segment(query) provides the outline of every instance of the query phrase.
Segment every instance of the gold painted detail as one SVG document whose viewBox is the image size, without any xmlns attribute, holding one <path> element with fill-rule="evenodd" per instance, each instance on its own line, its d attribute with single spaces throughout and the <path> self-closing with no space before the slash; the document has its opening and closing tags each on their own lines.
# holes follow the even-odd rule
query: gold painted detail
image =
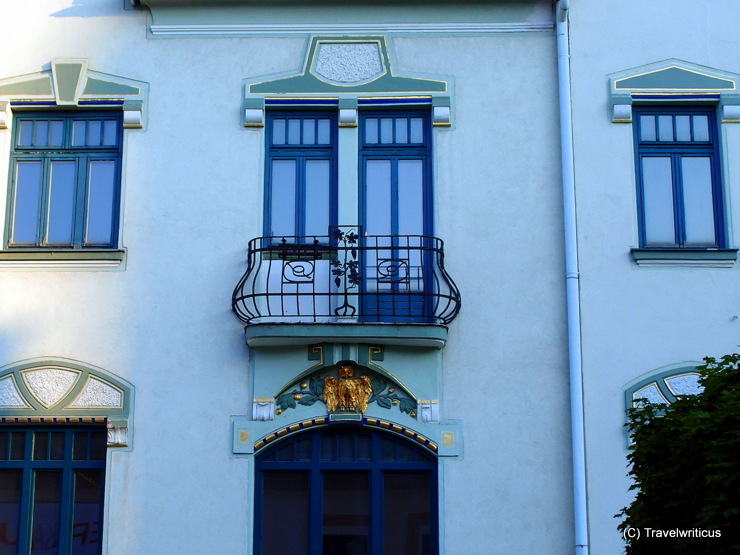
<svg viewBox="0 0 740 555">
<path fill-rule="evenodd" d="M 308 420 L 293 424 L 284 428 L 282 428 L 258 440 L 254 445 L 254 450 L 257 451 L 266 445 L 276 440 L 285 436 L 313 426 L 326 424 L 327 422 L 326 418 L 318 418 L 314 419 Z"/>
<path fill-rule="evenodd" d="M 363 375 L 357 378 L 353 377 L 355 373 L 354 364 L 345 364 L 338 369 L 339 379 L 329 376 L 324 379 L 323 398 L 329 412 L 342 411 L 363 412 L 367 410 L 368 403 L 373 391 L 370 377 Z"/>
<path fill-rule="evenodd" d="M 0 420 L 0 424 L 78 424 L 102 424 L 106 423 L 107 419 L 106 417 L 2 417 Z"/>
</svg>

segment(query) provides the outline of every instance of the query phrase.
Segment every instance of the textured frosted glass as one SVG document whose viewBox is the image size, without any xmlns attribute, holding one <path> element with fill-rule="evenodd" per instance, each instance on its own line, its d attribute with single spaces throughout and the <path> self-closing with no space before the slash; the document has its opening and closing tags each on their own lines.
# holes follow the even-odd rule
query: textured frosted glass
<svg viewBox="0 0 740 555">
<path fill-rule="evenodd" d="M 16 168 L 16 175 L 15 202 L 13 222 L 12 243 L 27 243 L 34 244 L 36 240 L 39 211 L 41 177 L 41 162 L 36 161 L 32 162 L 18 162 Z"/>
<path fill-rule="evenodd" d="M 296 160 L 273 160 L 271 170 L 271 227 L 270 234 L 274 236 L 290 236 L 295 235 L 296 185 Z"/>
<path fill-rule="evenodd" d="M 306 160 L 305 196 L 305 235 L 323 235 L 328 234 L 330 201 L 330 160 Z"/>
<path fill-rule="evenodd" d="M 646 157 L 642 159 L 643 187 L 643 206 L 646 246 L 675 246 L 675 240 L 671 161 L 670 157 Z"/>
<path fill-rule="evenodd" d="M 112 235 L 116 195 L 116 163 L 112 161 L 92 161 L 89 168 L 89 177 L 87 210 L 86 243 L 93 244 L 110 245 L 113 241 Z"/>
<path fill-rule="evenodd" d="M 73 237 L 76 183 L 76 163 L 71 161 L 57 161 L 51 163 L 50 185 L 47 230 L 46 242 L 50 244 L 60 244 L 67 245 L 72 243 Z"/>
<path fill-rule="evenodd" d="M 716 245 L 714 214 L 712 194 L 712 186 L 711 165 L 709 157 L 683 157 L 681 161 L 684 201 L 686 245 L 707 246 L 712 246 Z"/>
<path fill-rule="evenodd" d="M 366 190 L 365 223 L 367 233 L 371 235 L 391 235 L 391 160 L 366 160 Z"/>
</svg>

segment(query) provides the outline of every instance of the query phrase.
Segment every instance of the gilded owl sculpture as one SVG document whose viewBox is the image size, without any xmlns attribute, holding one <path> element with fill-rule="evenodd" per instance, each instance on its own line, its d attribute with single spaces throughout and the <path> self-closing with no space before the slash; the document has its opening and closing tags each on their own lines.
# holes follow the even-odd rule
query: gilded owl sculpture
<svg viewBox="0 0 740 555">
<path fill-rule="evenodd" d="M 357 378 L 354 377 L 354 366 L 348 364 L 339 367 L 339 379 L 329 376 L 325 378 L 324 382 L 323 399 L 327 406 L 328 412 L 334 412 L 338 410 L 347 411 L 354 411 L 365 412 L 372 392 L 371 380 L 368 376 L 364 375 Z"/>
</svg>

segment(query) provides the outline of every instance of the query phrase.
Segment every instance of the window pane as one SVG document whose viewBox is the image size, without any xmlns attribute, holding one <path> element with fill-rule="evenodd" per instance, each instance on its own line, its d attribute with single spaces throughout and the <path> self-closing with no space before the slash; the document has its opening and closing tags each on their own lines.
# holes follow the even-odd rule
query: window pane
<svg viewBox="0 0 740 555">
<path fill-rule="evenodd" d="M 366 187 L 365 226 L 368 235 L 391 235 L 391 160 L 366 160 Z"/>
<path fill-rule="evenodd" d="M 42 167 L 40 160 L 31 162 L 18 162 L 16 166 L 16 180 L 13 221 L 12 242 L 18 244 L 36 244 L 41 192 L 41 171 Z"/>
<path fill-rule="evenodd" d="M 423 181 L 423 160 L 398 160 L 398 210 L 399 214 L 398 229 L 398 235 L 419 235 L 424 234 L 424 216 Z"/>
<path fill-rule="evenodd" d="M 676 246 L 675 236 L 673 200 L 673 180 L 670 157 L 643 157 L 642 162 L 643 204 L 644 230 L 646 246 Z"/>
<path fill-rule="evenodd" d="M 271 166 L 271 203 L 271 225 L 270 236 L 295 236 L 296 184 L 296 160 L 273 160 Z"/>
<path fill-rule="evenodd" d="M 658 116 L 658 120 L 659 138 L 660 141 L 673 141 L 673 117 L 669 115 L 663 116 Z"/>
<path fill-rule="evenodd" d="M 20 551 L 20 546 L 17 545 L 19 537 L 18 530 L 20 511 L 20 506 L 22 471 L 15 469 L 0 469 L 0 555 L 14 555 Z"/>
<path fill-rule="evenodd" d="M 65 433 L 64 432 L 51 432 L 51 445 L 50 460 L 64 460 Z"/>
<path fill-rule="evenodd" d="M 319 119 L 318 122 L 318 135 L 317 142 L 318 144 L 327 145 L 331 143 L 331 120 L 327 119 Z"/>
<path fill-rule="evenodd" d="M 35 471 L 34 476 L 34 485 L 31 553 L 41 555 L 57 555 L 58 551 L 59 525 L 61 498 L 61 471 Z"/>
<path fill-rule="evenodd" d="M 61 121 L 53 121 L 50 123 L 51 127 L 51 132 L 50 137 L 49 146 L 61 146 L 63 143 L 63 139 L 64 123 Z"/>
<path fill-rule="evenodd" d="M 10 433 L 8 432 L 0 431 L 0 461 L 8 460 L 10 451 Z"/>
<path fill-rule="evenodd" d="M 73 437 L 73 460 L 83 460 L 83 461 L 88 459 L 88 432 L 74 432 Z"/>
<path fill-rule="evenodd" d="M 51 167 L 49 199 L 46 243 L 55 244 L 70 245 L 73 240 L 73 235 L 76 189 L 76 163 L 72 161 L 56 161 L 51 163 Z"/>
<path fill-rule="evenodd" d="M 428 554 L 432 552 L 431 545 L 431 492 L 430 473 L 413 473 L 385 472 L 383 476 L 384 511 L 383 515 L 384 525 L 384 553 L 403 553 Z"/>
<path fill-rule="evenodd" d="M 75 471 L 74 476 L 74 498 L 71 554 L 76 555 L 95 555 L 99 553 L 99 547 L 101 518 L 101 501 L 102 471 L 90 471 Z"/>
<path fill-rule="evenodd" d="M 690 116 L 686 115 L 677 115 L 675 120 L 676 126 L 676 141 L 691 141 L 690 120 Z"/>
<path fill-rule="evenodd" d="M 365 118 L 365 142 L 368 144 L 378 144 L 378 118 Z"/>
<path fill-rule="evenodd" d="M 709 157 L 683 157 L 681 161 L 683 188 L 683 194 L 685 226 L 685 242 L 687 246 L 716 246 L 714 211 L 712 192 L 711 162 Z"/>
<path fill-rule="evenodd" d="M 380 142 L 383 144 L 388 144 L 393 143 L 393 118 L 381 118 L 380 123 Z"/>
<path fill-rule="evenodd" d="M 96 120 L 88 121 L 87 140 L 87 146 L 99 146 L 101 143 L 101 121 Z"/>
<path fill-rule="evenodd" d="M 408 118 L 396 118 L 395 123 L 396 142 L 401 144 L 408 143 Z"/>
<path fill-rule="evenodd" d="M 708 117 L 704 115 L 697 115 L 693 116 L 694 132 L 694 141 L 700 141 L 705 142 L 709 141 Z"/>
<path fill-rule="evenodd" d="M 262 474 L 263 488 L 261 523 L 262 553 L 267 554 L 289 554 L 302 555 L 308 553 L 309 491 L 309 474 L 302 472 L 292 472 L 276 473 L 266 472 Z M 290 533 L 286 533 L 286 522 L 289 526 Z"/>
<path fill-rule="evenodd" d="M 330 160 L 306 160 L 305 219 L 305 235 L 324 235 L 328 233 L 330 209 Z"/>
<path fill-rule="evenodd" d="M 47 146 L 48 142 L 48 132 L 49 126 L 47 121 L 36 121 L 34 131 L 34 138 L 33 142 L 34 146 Z"/>
<path fill-rule="evenodd" d="M 33 141 L 33 121 L 22 121 L 20 124 L 20 133 L 18 142 L 19 146 L 31 146 Z"/>
<path fill-rule="evenodd" d="M 103 122 L 104 127 L 103 132 L 103 145 L 108 146 L 115 146 L 117 143 L 117 121 L 111 120 L 107 120 Z"/>
<path fill-rule="evenodd" d="M 272 144 L 285 144 L 286 120 L 282 119 L 273 119 L 273 131 Z"/>
<path fill-rule="evenodd" d="M 315 127 L 316 127 L 314 119 L 305 119 L 303 122 L 303 144 L 315 144 Z"/>
<path fill-rule="evenodd" d="M 26 434 L 23 432 L 18 431 L 14 432 L 11 432 L 10 457 L 10 460 L 23 460 L 25 456 Z"/>
<path fill-rule="evenodd" d="M 360 555 L 369 553 L 369 474 L 362 472 L 323 472 L 324 482 L 324 502 L 322 520 L 322 539 L 324 555 Z"/>
<path fill-rule="evenodd" d="M 655 116 L 649 115 L 641 115 L 640 118 L 640 133 L 641 135 L 640 140 L 645 141 L 656 141 Z"/>
<path fill-rule="evenodd" d="M 288 144 L 295 145 L 300 143 L 301 134 L 300 130 L 301 126 L 301 121 L 298 119 L 288 119 Z"/>
<path fill-rule="evenodd" d="M 113 227 L 116 199 L 116 161 L 91 161 L 89 167 L 85 243 L 109 246 L 113 244 Z"/>
<path fill-rule="evenodd" d="M 72 133 L 72 146 L 86 146 L 86 122 L 78 120 L 73 122 Z"/>
<path fill-rule="evenodd" d="M 48 432 L 34 432 L 33 437 L 33 460 L 48 460 L 48 441 L 49 437 Z"/>
<path fill-rule="evenodd" d="M 424 143 L 423 128 L 423 118 L 412 118 L 410 121 L 411 132 L 410 139 L 410 143 Z"/>
<path fill-rule="evenodd" d="M 98 431 L 98 432 L 90 432 L 90 455 L 89 459 L 93 461 L 101 461 L 105 459 L 107 447 L 107 432 Z"/>
</svg>

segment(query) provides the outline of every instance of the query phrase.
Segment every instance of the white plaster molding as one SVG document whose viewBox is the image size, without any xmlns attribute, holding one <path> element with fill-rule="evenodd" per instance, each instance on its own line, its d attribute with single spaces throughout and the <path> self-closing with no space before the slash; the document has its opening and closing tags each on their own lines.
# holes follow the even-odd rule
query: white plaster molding
<svg viewBox="0 0 740 555">
<path fill-rule="evenodd" d="M 628 104 L 618 104 L 613 106 L 613 123 L 632 123 L 632 106 Z"/>
<path fill-rule="evenodd" d="M 264 421 L 270 421 L 274 420 L 275 414 L 275 401 L 272 399 L 254 399 L 253 406 L 253 420 Z"/>
<path fill-rule="evenodd" d="M 685 267 L 702 268 L 733 268 L 736 261 L 732 259 L 661 259 L 644 258 L 634 260 L 639 267 L 656 268 Z"/>
<path fill-rule="evenodd" d="M 0 109 L 0 129 L 7 129 L 8 127 L 8 123 L 10 120 L 10 118 L 8 118 L 8 114 L 6 109 Z"/>
<path fill-rule="evenodd" d="M 246 108 L 244 115 L 244 127 L 264 127 L 264 109 L 258 109 Z"/>
<path fill-rule="evenodd" d="M 434 126 L 449 126 L 451 123 L 451 111 L 449 106 L 434 106 L 432 112 L 432 122 Z"/>
<path fill-rule="evenodd" d="M 439 403 L 435 400 L 430 401 L 424 400 L 420 400 L 418 403 L 418 420 L 425 423 L 437 423 L 440 421 L 439 414 Z"/>
<path fill-rule="evenodd" d="M 358 113 L 357 109 L 339 109 L 339 120 L 338 125 L 341 127 L 357 127 L 358 123 Z"/>
<path fill-rule="evenodd" d="M 131 129 L 142 128 L 142 111 L 138 110 L 123 110 L 123 127 L 127 129 Z"/>
<path fill-rule="evenodd" d="M 740 123 L 740 105 L 724 105 L 722 108 L 722 123 Z"/>
<path fill-rule="evenodd" d="M 154 37 L 213 35 L 239 36 L 243 35 L 304 34 L 368 34 L 416 32 L 465 34 L 470 33 L 513 33 L 550 31 L 555 28 L 552 22 L 533 23 L 529 22 L 520 23 L 417 23 L 374 24 L 253 24 L 189 25 L 185 24 L 159 25 L 150 25 L 150 31 Z"/>
<path fill-rule="evenodd" d="M 128 428 L 126 427 L 113 426 L 109 425 L 107 429 L 107 443 L 108 447 L 121 447 L 129 445 Z"/>
</svg>

